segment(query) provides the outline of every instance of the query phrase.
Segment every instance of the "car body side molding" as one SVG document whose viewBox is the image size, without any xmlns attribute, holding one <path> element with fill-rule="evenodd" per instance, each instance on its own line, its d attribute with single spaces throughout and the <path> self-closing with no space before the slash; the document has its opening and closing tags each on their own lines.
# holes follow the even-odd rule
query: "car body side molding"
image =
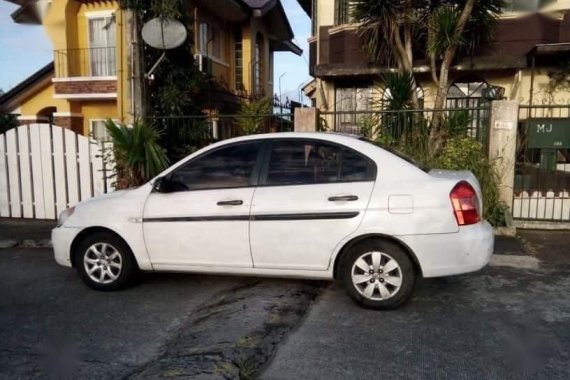
<svg viewBox="0 0 570 380">
<path fill-rule="evenodd" d="M 171 222 L 200 222 L 209 221 L 213 222 L 218 221 L 272 221 L 297 220 L 323 220 L 346 219 L 350 219 L 359 215 L 359 212 L 332 212 L 328 213 L 309 213 L 287 214 L 278 214 L 246 215 L 233 215 L 182 217 L 162 217 L 144 218 L 143 223 Z"/>
</svg>

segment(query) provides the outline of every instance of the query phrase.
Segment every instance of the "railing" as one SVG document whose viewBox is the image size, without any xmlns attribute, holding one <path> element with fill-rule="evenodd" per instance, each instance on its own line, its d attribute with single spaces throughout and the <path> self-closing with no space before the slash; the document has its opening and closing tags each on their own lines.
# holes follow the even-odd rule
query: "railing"
<svg viewBox="0 0 570 380">
<path fill-rule="evenodd" d="M 416 135 L 429 133 L 434 112 L 438 111 L 443 113 L 442 123 L 444 128 L 455 135 L 461 135 L 474 138 L 480 142 L 486 148 L 488 141 L 488 126 L 489 108 L 486 104 L 478 107 L 466 107 L 448 108 L 437 110 L 432 109 L 410 110 L 394 110 L 350 111 L 320 112 L 320 130 L 331 130 L 336 132 L 363 135 L 369 137 L 381 138 L 388 142 L 395 142 L 406 143 Z"/>
<path fill-rule="evenodd" d="M 54 51 L 55 59 L 55 74 L 57 78 L 74 77 L 97 77 L 116 76 L 117 68 L 116 51 L 116 47 L 104 47 L 100 48 L 75 49 L 59 50 Z"/>
<path fill-rule="evenodd" d="M 164 116 L 147 118 L 147 122 L 158 128 L 161 132 L 161 145 L 166 148 L 169 156 L 172 161 L 182 158 L 196 150 L 213 142 L 243 135 L 262 133 L 293 131 L 294 127 L 292 114 L 288 113 L 284 114 L 252 115 L 184 116 Z"/>
</svg>

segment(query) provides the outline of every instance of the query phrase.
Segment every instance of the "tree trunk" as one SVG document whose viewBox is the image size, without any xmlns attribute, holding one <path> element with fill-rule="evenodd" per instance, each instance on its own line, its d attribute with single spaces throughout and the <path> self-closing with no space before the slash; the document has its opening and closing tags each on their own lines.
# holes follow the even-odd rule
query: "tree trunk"
<svg viewBox="0 0 570 380">
<path fill-rule="evenodd" d="M 448 91 L 449 68 L 450 68 L 454 55 L 454 51 L 446 53 L 440 69 L 439 79 L 436 98 L 434 105 L 434 109 L 432 117 L 431 128 L 429 139 L 429 153 L 431 157 L 435 157 L 440 151 L 443 145 L 444 132 L 442 129 L 444 111 L 442 111 L 445 107 Z"/>
<path fill-rule="evenodd" d="M 437 85 L 437 92 L 433 115 L 429 140 L 429 152 L 431 157 L 436 156 L 442 149 L 444 142 L 444 132 L 442 126 L 444 111 L 441 110 L 445 108 L 448 92 L 449 71 L 459 46 L 455 45 L 447 48 L 444 54 L 443 62 L 441 64 L 440 72 Z M 455 29 L 455 35 L 459 35 L 463 34 L 466 25 L 471 15 L 476 0 L 468 0 L 463 8 Z"/>
</svg>

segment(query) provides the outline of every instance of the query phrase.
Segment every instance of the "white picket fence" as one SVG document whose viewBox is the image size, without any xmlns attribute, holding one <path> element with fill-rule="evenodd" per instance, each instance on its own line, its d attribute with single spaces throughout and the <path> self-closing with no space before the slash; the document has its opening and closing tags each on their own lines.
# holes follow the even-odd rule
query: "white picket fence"
<svg viewBox="0 0 570 380">
<path fill-rule="evenodd" d="M 103 158 L 103 146 L 93 140 L 58 126 L 47 124 L 34 124 L 20 126 L 0 135 L 0 217 L 47 219 L 56 219 L 63 210 L 89 198 L 112 190 L 112 168 Z"/>
<path fill-rule="evenodd" d="M 570 195 L 567 191 L 556 193 L 551 191 L 544 193 L 536 191 L 531 193 L 524 191 L 519 194 L 515 194 L 513 205 L 513 217 L 517 219 L 542 220 L 561 221 L 566 221 L 570 220 Z"/>
</svg>

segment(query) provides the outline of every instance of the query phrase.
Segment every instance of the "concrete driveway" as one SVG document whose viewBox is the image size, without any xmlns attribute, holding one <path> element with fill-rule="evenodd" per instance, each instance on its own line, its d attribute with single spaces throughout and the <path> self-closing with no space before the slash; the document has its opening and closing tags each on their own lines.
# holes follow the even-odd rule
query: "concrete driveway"
<svg viewBox="0 0 570 380">
<path fill-rule="evenodd" d="M 570 268 L 553 268 L 530 271 L 505 267 L 494 267 L 475 274 L 443 279 L 423 280 L 418 283 L 415 296 L 405 308 L 388 312 L 378 312 L 361 309 L 348 300 L 341 289 L 333 288 L 324 292 L 310 311 L 303 324 L 278 350 L 273 360 L 263 375 L 264 379 L 486 379 L 570 379 Z"/>
</svg>

